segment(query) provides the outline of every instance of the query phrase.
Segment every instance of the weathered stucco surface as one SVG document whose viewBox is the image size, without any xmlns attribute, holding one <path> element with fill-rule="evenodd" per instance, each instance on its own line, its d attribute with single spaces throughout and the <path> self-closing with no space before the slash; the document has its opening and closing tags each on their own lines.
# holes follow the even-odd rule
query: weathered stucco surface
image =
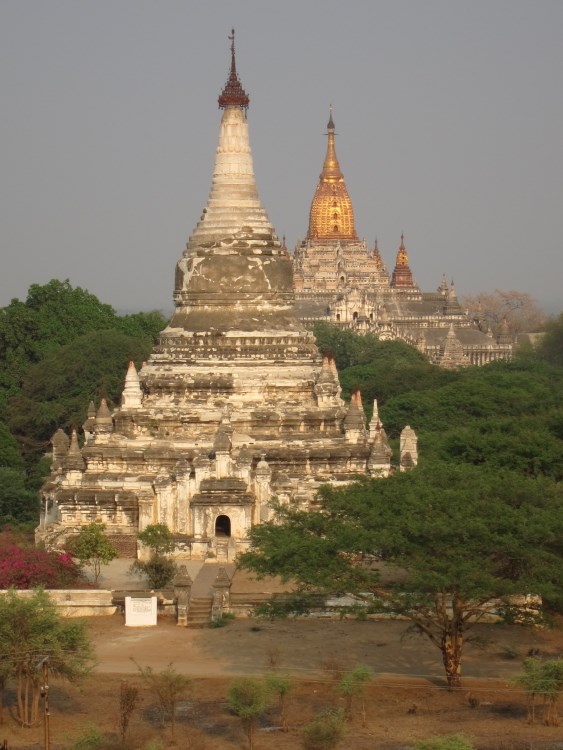
<svg viewBox="0 0 563 750">
<path fill-rule="evenodd" d="M 391 453 L 376 412 L 368 431 L 359 393 L 345 406 L 334 361 L 319 355 L 314 339 L 295 315 L 291 263 L 260 203 L 254 179 L 245 109 L 230 104 L 223 113 L 209 201 L 176 268 L 174 298 L 176 310 L 149 359 L 138 372 L 132 362 L 127 374 L 121 405 L 111 413 L 104 401 L 97 410 L 91 405 L 84 426 L 84 445 L 80 449 L 76 433 L 70 441 L 60 430 L 53 439 L 53 468 L 42 494 L 49 512 L 40 535 L 61 543 L 84 524 L 101 517 L 111 535 L 132 537 L 152 522 L 166 523 L 176 534 L 178 555 L 229 560 L 246 545 L 250 526 L 272 518 L 271 500 L 308 506 L 322 483 L 343 484 L 362 474 L 388 475 Z M 408 440 L 411 462 L 416 462 L 416 441 Z"/>
</svg>

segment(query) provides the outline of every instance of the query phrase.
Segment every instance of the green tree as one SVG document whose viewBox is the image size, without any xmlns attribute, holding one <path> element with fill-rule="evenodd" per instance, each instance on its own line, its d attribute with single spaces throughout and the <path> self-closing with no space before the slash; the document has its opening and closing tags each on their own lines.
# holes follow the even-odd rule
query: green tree
<svg viewBox="0 0 563 750">
<path fill-rule="evenodd" d="M 517 679 L 528 695 L 528 711 L 530 723 L 534 723 L 537 698 L 542 698 L 544 709 L 544 722 L 548 725 L 558 725 L 557 704 L 563 688 L 563 660 L 540 660 L 536 658 L 529 658 L 524 661 L 524 673 Z"/>
<path fill-rule="evenodd" d="M 19 387 L 22 377 L 30 366 L 44 357 L 48 352 L 68 343 L 76 337 L 89 331 L 112 328 L 117 315 L 111 306 L 102 304 L 97 298 L 79 287 L 73 288 L 68 281 L 52 280 L 44 285 L 31 284 L 25 303 L 15 298 L 7 307 L 1 309 L 0 322 L 0 387 L 13 391 Z"/>
<path fill-rule="evenodd" d="M 408 391 L 386 403 L 381 410 L 383 423 L 393 431 L 398 431 L 401 425 L 409 423 L 418 431 L 436 434 L 485 419 L 546 415 L 554 408 L 560 408 L 563 404 L 563 370 L 549 366 L 536 360 L 518 360 L 514 362 L 496 362 L 481 368 L 468 368 L 456 374 L 456 379 L 451 383 L 418 392 Z"/>
<path fill-rule="evenodd" d="M 17 438 L 17 446 L 25 460 L 25 482 L 27 490 L 36 491 L 46 477 L 38 467 L 42 455 L 49 449 L 49 439 L 57 428 L 82 423 L 90 399 L 97 403 L 102 395 L 112 403 L 118 403 L 129 359 L 139 362 L 146 358 L 166 320 L 157 312 L 118 316 L 111 306 L 101 303 L 96 297 L 80 287 L 73 288 L 68 281 L 53 280 L 44 285 L 31 285 L 25 302 L 15 299 L 0 311 L 0 406 L 12 432 Z M 0 428 L 0 467 L 2 463 L 3 436 Z"/>
<path fill-rule="evenodd" d="M 287 718 L 287 699 L 289 694 L 293 688 L 293 682 L 289 676 L 275 672 L 266 675 L 266 684 L 269 691 L 278 698 L 282 728 L 283 731 L 288 733 L 289 729 Z"/>
<path fill-rule="evenodd" d="M 359 699 L 361 703 L 361 712 L 364 725 L 366 720 L 365 703 L 365 689 L 367 684 L 372 680 L 373 676 L 372 670 L 365 665 L 358 665 L 350 671 L 344 673 L 339 681 L 335 686 L 336 691 L 345 697 L 345 715 L 347 720 L 351 721 L 353 717 L 354 700 Z"/>
<path fill-rule="evenodd" d="M 72 554 L 79 560 L 81 565 L 91 567 L 94 577 L 94 583 L 97 584 L 101 571 L 102 565 L 106 565 L 118 556 L 118 551 L 108 538 L 104 532 L 105 524 L 95 521 L 86 526 L 82 527 L 79 533 L 72 541 L 70 546 Z"/>
<path fill-rule="evenodd" d="M 39 504 L 36 494 L 27 489 L 23 471 L 11 468 L 0 466 L 0 525 L 10 524 L 29 523 L 37 524 L 39 517 Z"/>
<path fill-rule="evenodd" d="M 17 441 L 10 431 L 8 426 L 4 421 L 0 420 L 0 466 L 17 470 L 23 473 L 24 469 L 24 463 L 20 453 Z"/>
<path fill-rule="evenodd" d="M 170 720 L 172 740 L 175 741 L 176 711 L 178 702 L 185 699 L 191 686 L 191 680 L 186 676 L 178 673 L 170 663 L 167 668 L 159 672 L 155 672 L 151 667 L 145 667 L 137 666 L 143 679 L 156 701 L 159 709 L 162 727 L 167 719 Z"/>
<path fill-rule="evenodd" d="M 0 525 L 37 522 L 39 515 L 39 508 L 36 494 L 26 486 L 25 466 L 16 440 L 5 423 L 0 420 Z"/>
<path fill-rule="evenodd" d="M 37 723 L 42 676 L 37 666 L 41 660 L 48 656 L 51 675 L 64 677 L 70 680 L 78 679 L 87 673 L 93 664 L 92 651 L 83 622 L 76 620 L 65 621 L 59 616 L 56 606 L 44 591 L 37 590 L 30 596 L 18 595 L 14 590 L 10 590 L 0 598 L 0 651 L 10 676 L 16 683 L 16 718 L 23 727 L 30 727 Z"/>
<path fill-rule="evenodd" d="M 253 678 L 241 678 L 232 682 L 229 688 L 228 699 L 229 709 L 240 718 L 248 741 L 248 749 L 253 750 L 256 724 L 259 716 L 265 712 L 270 705 L 270 693 L 266 684 Z"/>
<path fill-rule="evenodd" d="M 174 538 L 172 533 L 166 524 L 159 523 L 155 524 L 149 524 L 143 531 L 138 534 L 138 538 L 145 546 L 149 548 L 154 555 L 164 555 L 173 551 L 175 544 Z"/>
<path fill-rule="evenodd" d="M 173 579 L 177 571 L 177 564 L 165 556 L 174 550 L 175 544 L 174 536 L 166 524 L 149 524 L 138 536 L 139 541 L 151 550 L 151 555 L 148 561 L 136 560 L 131 567 L 132 573 L 140 573 L 147 577 L 152 589 L 161 589 L 167 586 Z"/>
<path fill-rule="evenodd" d="M 413 389 L 418 390 L 446 383 L 456 378 L 456 373 L 448 372 L 432 364 L 418 350 L 402 341 L 380 341 L 374 334 L 360 335 L 327 323 L 319 322 L 313 328 L 320 353 L 334 356 L 340 373 L 343 389 L 347 392 L 359 387 L 365 395 L 365 401 L 376 397 L 382 403 L 399 393 Z"/>
<path fill-rule="evenodd" d="M 26 439 L 31 446 L 44 451 L 57 428 L 83 424 L 90 400 L 98 403 L 101 396 L 106 397 L 110 405 L 119 403 L 129 362 L 133 360 L 139 363 L 148 357 L 152 344 L 151 340 L 135 338 L 116 330 L 89 332 L 45 355 L 40 362 L 30 368 L 23 378 L 20 391 L 10 399 L 6 410 L 8 422 L 12 433 Z"/>
<path fill-rule="evenodd" d="M 537 354 L 539 358 L 559 367 L 563 367 L 563 312 L 556 318 L 548 323 L 544 337 L 540 341 L 537 347 Z"/>
<path fill-rule="evenodd" d="M 434 463 L 386 479 L 361 482 L 340 490 L 326 487 L 320 492 L 321 509 L 308 512 L 285 507 L 279 508 L 277 521 L 254 527 L 251 533 L 252 550 L 241 556 L 240 565 L 262 575 L 278 575 L 297 582 L 302 601 L 340 591 L 358 595 L 371 607 L 402 614 L 440 650 L 448 684 L 452 687 L 460 686 L 463 646 L 466 632 L 494 606 L 501 616 L 534 618 L 527 603 L 513 598 L 527 593 L 552 596 L 563 586 L 563 495 L 560 485 L 541 479 L 525 479 L 513 472 L 490 471 L 481 467 Z M 383 585 L 372 563 L 379 558 L 400 573 L 395 582 Z"/>
<path fill-rule="evenodd" d="M 130 336 L 140 339 L 149 339 L 154 342 L 156 342 L 158 335 L 165 327 L 167 323 L 167 319 L 158 311 L 151 311 L 132 314 L 117 318 L 116 327 L 124 333 Z"/>
</svg>

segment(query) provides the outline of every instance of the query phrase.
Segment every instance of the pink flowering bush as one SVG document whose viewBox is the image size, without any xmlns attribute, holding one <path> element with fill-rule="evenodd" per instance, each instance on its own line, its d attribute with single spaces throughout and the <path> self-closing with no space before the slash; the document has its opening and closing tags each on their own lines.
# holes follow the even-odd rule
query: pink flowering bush
<svg viewBox="0 0 563 750">
<path fill-rule="evenodd" d="M 49 588 L 66 588 L 79 584 L 81 588 L 86 585 L 80 570 L 72 557 L 69 553 L 51 551 L 15 542 L 7 530 L 0 534 L 0 589 L 6 589 L 12 587 L 19 589 L 28 589 L 40 587 Z"/>
</svg>

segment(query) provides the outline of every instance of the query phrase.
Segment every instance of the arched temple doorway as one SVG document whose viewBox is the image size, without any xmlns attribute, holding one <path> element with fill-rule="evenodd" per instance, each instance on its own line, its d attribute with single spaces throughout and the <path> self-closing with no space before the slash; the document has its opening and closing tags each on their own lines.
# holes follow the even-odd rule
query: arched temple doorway
<svg viewBox="0 0 563 750">
<path fill-rule="evenodd" d="M 215 527 L 215 537 L 231 537 L 231 522 L 229 517 L 225 515 L 220 515 L 216 518 Z"/>
</svg>

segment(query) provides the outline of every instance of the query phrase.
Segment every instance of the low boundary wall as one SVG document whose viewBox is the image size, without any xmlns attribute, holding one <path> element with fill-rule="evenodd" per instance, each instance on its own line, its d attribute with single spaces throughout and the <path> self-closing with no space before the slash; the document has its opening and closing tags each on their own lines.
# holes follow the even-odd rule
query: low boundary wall
<svg viewBox="0 0 563 750">
<path fill-rule="evenodd" d="M 113 595 L 111 590 L 87 589 L 65 589 L 57 590 L 47 589 L 46 592 L 51 600 L 56 604 L 62 617 L 85 617 L 113 615 L 118 608 L 113 604 Z M 33 595 L 33 590 L 16 590 L 17 596 L 29 596 Z M 0 595 L 7 594 L 6 590 L 0 590 Z"/>
</svg>

